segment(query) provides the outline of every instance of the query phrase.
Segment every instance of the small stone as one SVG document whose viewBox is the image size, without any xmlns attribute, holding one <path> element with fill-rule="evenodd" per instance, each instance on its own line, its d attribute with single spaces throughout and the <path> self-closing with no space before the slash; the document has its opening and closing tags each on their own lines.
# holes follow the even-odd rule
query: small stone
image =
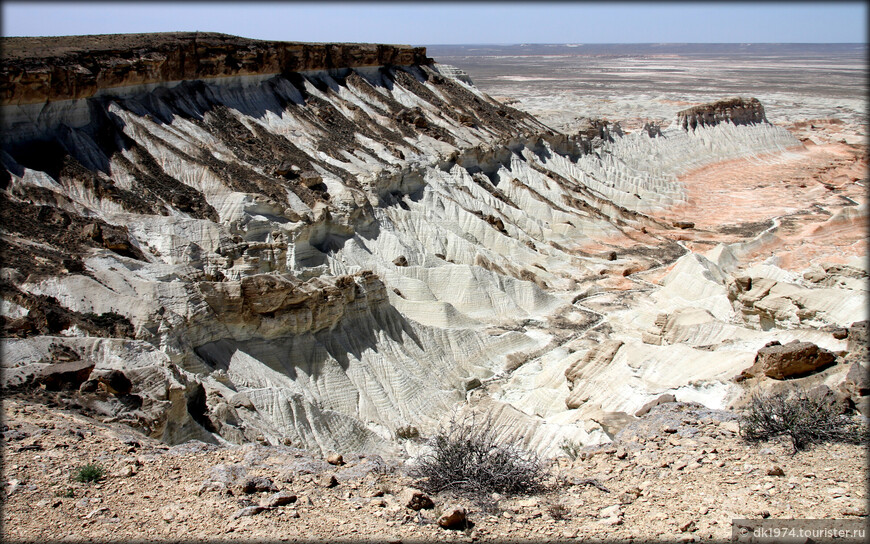
<svg viewBox="0 0 870 544">
<path fill-rule="evenodd" d="M 329 455 L 326 459 L 327 462 L 332 465 L 345 465 L 342 454 L 334 453 Z"/>
<path fill-rule="evenodd" d="M 867 516 L 867 511 L 866 507 L 856 507 L 847 507 L 841 510 L 841 515 L 848 516 Z"/>
<path fill-rule="evenodd" d="M 727 421 L 721 422 L 719 426 L 722 430 L 735 434 L 739 433 L 740 429 L 738 421 L 730 420 L 732 421 Z"/>
<path fill-rule="evenodd" d="M 619 459 L 624 459 L 626 458 L 628 454 L 626 450 L 622 447 L 618 447 L 616 453 L 616 457 Z"/>
<path fill-rule="evenodd" d="M 109 512 L 109 508 L 104 506 L 96 509 L 91 512 L 85 516 L 85 519 L 90 519 L 92 518 Z"/>
<path fill-rule="evenodd" d="M 297 496 L 287 491 L 281 491 L 270 496 L 265 500 L 264 506 L 272 508 L 277 507 L 284 506 L 288 504 L 295 503 L 297 500 Z"/>
<path fill-rule="evenodd" d="M 319 486 L 323 487 L 328 488 L 336 487 L 339 483 L 333 474 L 325 474 L 320 477 L 317 482 Z"/>
<path fill-rule="evenodd" d="M 662 432 L 670 434 L 677 433 L 678 429 L 677 428 L 670 425 L 669 425 L 662 427 Z"/>
<path fill-rule="evenodd" d="M 252 516 L 258 514 L 268 508 L 260 505 L 254 505 L 243 508 L 234 514 L 233 518 L 237 518 L 245 516 Z"/>
<path fill-rule="evenodd" d="M 249 494 L 257 492 L 277 491 L 277 488 L 269 478 L 265 477 L 253 477 L 251 478 L 247 478 L 241 485 L 241 491 L 244 493 Z"/>
<path fill-rule="evenodd" d="M 468 524 L 466 509 L 460 506 L 452 506 L 445 509 L 443 514 L 438 518 L 438 525 L 443 528 L 452 529 L 466 528 Z"/>
<path fill-rule="evenodd" d="M 401 498 L 401 503 L 405 505 L 406 507 L 416 511 L 423 509 L 430 509 L 434 507 L 434 504 L 430 497 L 429 497 L 420 490 L 410 488 L 403 491 Z"/>
<path fill-rule="evenodd" d="M 684 533 L 687 532 L 692 532 L 696 530 L 697 530 L 695 521 L 693 520 L 685 524 L 680 527 L 680 531 Z"/>
<path fill-rule="evenodd" d="M 607 518 L 621 515 L 621 507 L 618 503 L 610 506 L 603 508 L 599 511 L 599 518 Z"/>
<path fill-rule="evenodd" d="M 785 474 L 783 470 L 780 466 L 774 466 L 774 467 L 768 470 L 767 473 L 768 476 L 785 476 Z"/>
</svg>

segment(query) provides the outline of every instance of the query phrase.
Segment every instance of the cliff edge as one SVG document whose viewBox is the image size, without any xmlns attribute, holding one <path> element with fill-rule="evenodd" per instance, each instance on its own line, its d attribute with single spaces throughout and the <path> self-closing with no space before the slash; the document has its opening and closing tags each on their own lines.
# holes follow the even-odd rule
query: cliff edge
<svg viewBox="0 0 870 544">
<path fill-rule="evenodd" d="M 22 104 L 92 97 L 99 89 L 187 80 L 254 75 L 267 75 L 292 72 L 391 65 L 405 66 L 431 63 L 424 48 L 404 45 L 282 42 L 255 40 L 217 33 L 183 32 L 168 33 L 46 37 L 15 37 L 2 39 L 2 66 L 0 72 L 0 97 L 3 105 Z"/>
</svg>

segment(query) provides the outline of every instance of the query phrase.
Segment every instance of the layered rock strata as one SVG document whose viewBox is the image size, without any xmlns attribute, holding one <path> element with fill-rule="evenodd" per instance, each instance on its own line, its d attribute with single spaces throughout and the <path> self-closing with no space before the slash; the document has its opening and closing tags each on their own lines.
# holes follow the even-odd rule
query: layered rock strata
<svg viewBox="0 0 870 544">
<path fill-rule="evenodd" d="M 836 351 L 844 344 L 817 329 L 824 324 L 846 325 L 857 285 L 832 285 L 832 296 L 804 295 L 813 285 L 769 270 L 739 270 L 739 255 L 724 245 L 704 255 L 687 251 L 685 230 L 659 218 L 663 211 L 688 201 L 682 175 L 725 159 L 778 154 L 801 145 L 787 131 L 766 123 L 705 123 L 688 132 L 678 126 L 627 134 L 599 123 L 593 134 L 566 136 L 482 93 L 457 72 L 429 62 L 422 50 L 388 46 L 323 46 L 252 42 L 225 36 L 134 36 L 128 44 L 104 37 L 41 42 L 55 54 L 18 52 L 3 59 L 6 75 L 31 62 L 47 71 L 33 86 L 13 84 L 3 112 L 2 188 L 8 207 L 2 218 L 4 367 L 13 387 L 32 387 L 51 365 L 80 361 L 96 364 L 75 391 L 57 391 L 57 402 L 77 403 L 111 418 L 123 418 L 144 432 L 171 443 L 189 440 L 290 444 L 314 450 L 412 453 L 459 405 L 492 418 L 505 437 L 552 455 L 562 441 L 605 442 L 644 405 L 665 393 L 722 407 L 740 393 L 730 380 L 750 364 L 771 326 L 785 329 L 782 342 L 799 338 Z M 51 62 L 77 73 L 83 47 L 102 51 L 89 75 L 52 78 Z M 112 370 L 131 381 L 130 391 L 112 386 Z M 834 281 L 832 271 L 816 283 Z"/>
<path fill-rule="evenodd" d="M 425 55 L 425 48 L 395 45 L 281 42 L 255 40 L 217 33 L 177 33 L 5 38 L 3 48 L 3 65 L 0 101 L 3 105 L 41 103 L 48 101 L 88 98 L 106 89 L 121 87 L 238 76 L 273 75 L 284 73 L 392 65 L 407 66 L 432 62 Z"/>
<path fill-rule="evenodd" d="M 737 97 L 697 106 L 680 111 L 677 115 L 677 124 L 684 129 L 694 129 L 700 126 L 712 126 L 724 122 L 729 122 L 736 125 L 743 125 L 767 122 L 763 106 L 759 100 L 755 98 L 746 99 L 741 97 Z"/>
</svg>

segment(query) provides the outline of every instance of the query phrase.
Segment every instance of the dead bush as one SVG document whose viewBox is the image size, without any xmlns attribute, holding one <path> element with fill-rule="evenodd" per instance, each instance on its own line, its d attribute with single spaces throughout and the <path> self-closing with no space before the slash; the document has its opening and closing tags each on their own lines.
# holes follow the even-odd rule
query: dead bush
<svg viewBox="0 0 870 544">
<path fill-rule="evenodd" d="M 513 444 L 505 444 L 500 442 L 490 420 L 479 422 L 473 416 L 460 419 L 452 418 L 449 424 L 429 440 L 427 453 L 421 455 L 412 471 L 412 475 L 421 479 L 421 487 L 433 494 L 448 490 L 473 497 L 479 497 L 495 493 L 506 495 L 529 494 L 542 489 L 546 473 L 538 456 Z"/>
<path fill-rule="evenodd" d="M 794 453 L 815 443 L 834 442 L 860 443 L 867 438 L 867 430 L 852 417 L 843 413 L 824 396 L 809 394 L 804 389 L 792 388 L 788 390 L 774 393 L 754 393 L 739 420 L 741 437 L 748 441 L 770 440 L 780 437 L 788 438 Z"/>
</svg>

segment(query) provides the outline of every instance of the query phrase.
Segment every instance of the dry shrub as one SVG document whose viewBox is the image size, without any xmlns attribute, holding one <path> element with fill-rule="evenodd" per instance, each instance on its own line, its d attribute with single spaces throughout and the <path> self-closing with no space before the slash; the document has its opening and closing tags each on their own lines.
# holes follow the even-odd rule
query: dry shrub
<svg viewBox="0 0 870 544">
<path fill-rule="evenodd" d="M 542 489 L 546 473 L 538 456 L 513 444 L 505 444 L 498 441 L 496 432 L 490 420 L 476 422 L 474 416 L 461 419 L 452 418 L 447 427 L 440 430 L 428 443 L 428 452 L 421 456 L 412 470 L 412 475 L 422 479 L 421 486 L 429 492 L 436 493 L 447 490 L 474 497 L 479 497 L 495 493 L 506 495 L 530 494 Z"/>
<path fill-rule="evenodd" d="M 744 440 L 751 441 L 769 440 L 779 437 L 789 438 L 794 453 L 814 443 L 834 442 L 860 443 L 867 439 L 867 430 L 854 418 L 842 413 L 838 406 L 822 395 L 808 394 L 805 390 L 794 388 L 784 391 L 765 394 L 754 392 L 740 419 L 740 435 Z"/>
</svg>

